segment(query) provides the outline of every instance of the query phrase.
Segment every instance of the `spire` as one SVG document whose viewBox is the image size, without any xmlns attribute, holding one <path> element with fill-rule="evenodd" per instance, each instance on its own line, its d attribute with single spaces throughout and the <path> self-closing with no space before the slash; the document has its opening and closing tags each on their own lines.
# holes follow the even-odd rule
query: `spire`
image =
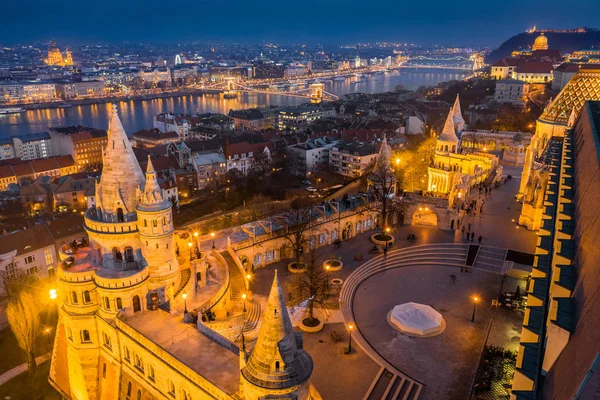
<svg viewBox="0 0 600 400">
<path fill-rule="evenodd" d="M 305 383 L 310 378 L 313 368 L 313 361 L 307 352 L 303 350 L 301 338 L 295 333 L 291 323 L 276 270 L 275 275 L 269 296 L 266 308 L 256 344 L 245 366 L 242 370 L 242 374 L 245 380 L 253 385 L 267 389 L 278 390 L 293 387 Z"/>
<path fill-rule="evenodd" d="M 457 131 L 459 133 L 463 131 L 465 123 L 465 121 L 462 115 L 460 103 L 459 99 L 459 95 L 457 94 L 452 110 L 453 121 Z"/>
<path fill-rule="evenodd" d="M 101 203 L 99 205 L 105 213 L 112 214 L 116 214 L 119 207 L 126 213 L 133 211 L 137 203 L 137 189 L 143 186 L 144 176 L 137 160 L 134 154 L 130 143 L 118 115 L 116 105 L 111 105 L 107 143 L 103 156 L 103 170 L 100 181 L 101 183 Z"/>
<path fill-rule="evenodd" d="M 438 139 L 438 141 L 457 143 L 460 142 L 455 132 L 455 127 L 453 119 L 453 110 L 450 110 L 446 120 L 442 131 Z"/>
<path fill-rule="evenodd" d="M 377 166 L 381 165 L 385 165 L 389 164 L 391 157 L 391 150 L 387 142 L 386 134 L 384 134 L 384 135 L 378 155 L 376 161 L 375 167 L 377 168 Z"/>
</svg>

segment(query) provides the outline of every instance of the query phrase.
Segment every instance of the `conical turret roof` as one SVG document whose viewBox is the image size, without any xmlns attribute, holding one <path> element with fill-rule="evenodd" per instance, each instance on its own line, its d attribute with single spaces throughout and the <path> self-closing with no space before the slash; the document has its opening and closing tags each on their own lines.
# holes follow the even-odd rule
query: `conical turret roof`
<svg viewBox="0 0 600 400">
<path fill-rule="evenodd" d="M 391 158 L 392 154 L 390 146 L 387 143 L 387 139 L 385 133 L 384 135 L 378 155 L 376 159 L 375 167 L 377 168 L 378 166 L 383 165 L 389 165 Z"/>
<path fill-rule="evenodd" d="M 455 131 L 455 126 L 453 118 L 453 110 L 450 110 L 446 120 L 442 131 L 438 139 L 440 141 L 458 143 L 459 141 Z"/>
<path fill-rule="evenodd" d="M 460 103 L 459 99 L 459 95 L 457 94 L 454 104 L 452 108 L 452 113 L 453 121 L 456 127 L 460 129 L 464 126 L 465 122 L 465 121 L 462 115 Z"/>
<path fill-rule="evenodd" d="M 271 389 L 280 389 L 289 388 L 304 383 L 310 378 L 313 368 L 313 361 L 307 352 L 303 350 L 300 337 L 301 333 L 296 333 L 292 326 L 276 271 L 256 344 L 242 372 L 244 379 L 256 386 Z"/>
<path fill-rule="evenodd" d="M 122 208 L 124 213 L 133 212 L 137 203 L 137 190 L 144 185 L 144 175 L 134 154 L 130 143 L 118 115 L 116 105 L 111 106 L 107 143 L 103 157 L 103 169 L 100 182 L 98 205 L 104 213 L 116 214 L 118 208 Z"/>
<path fill-rule="evenodd" d="M 137 207 L 141 211 L 147 210 L 155 211 L 158 209 L 164 209 L 171 206 L 170 202 L 166 199 L 163 198 L 161 189 L 157 179 L 157 175 L 153 167 L 150 155 L 148 155 L 148 159 L 146 171 L 146 176 L 144 189 L 140 196 L 140 202 Z"/>
</svg>

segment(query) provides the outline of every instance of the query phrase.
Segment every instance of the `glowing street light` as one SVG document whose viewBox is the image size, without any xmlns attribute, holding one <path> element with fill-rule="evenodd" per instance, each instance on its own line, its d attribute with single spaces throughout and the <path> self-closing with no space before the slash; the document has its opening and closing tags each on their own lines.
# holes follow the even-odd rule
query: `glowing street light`
<svg viewBox="0 0 600 400">
<path fill-rule="evenodd" d="M 190 261 L 192 260 L 192 247 L 193 245 L 191 241 L 189 241 L 188 244 L 189 251 Z"/>
<path fill-rule="evenodd" d="M 187 304 L 186 306 L 187 293 L 183 293 L 182 296 L 182 297 L 184 301 L 184 314 L 187 314 Z"/>
<path fill-rule="evenodd" d="M 349 324 L 348 326 L 349 334 L 348 351 L 350 354 L 352 350 L 351 345 L 352 347 L 352 332 L 354 327 L 353 324 Z"/>
<path fill-rule="evenodd" d="M 212 249 L 215 249 L 215 234 L 216 233 L 212 232 L 210 234 L 212 238 Z"/>
<path fill-rule="evenodd" d="M 51 300 L 55 300 L 58 296 L 57 291 L 57 289 L 50 289 L 49 292 L 49 297 Z"/>
<path fill-rule="evenodd" d="M 242 296 L 244 302 L 243 303 L 243 311 L 245 314 L 247 310 L 246 309 L 246 302 L 247 294 L 245 293 L 243 293 Z"/>
<path fill-rule="evenodd" d="M 473 299 L 473 311 L 471 321 L 474 322 L 475 322 L 475 318 L 476 308 L 477 302 L 479 301 L 479 297 L 478 296 L 474 296 Z"/>
</svg>

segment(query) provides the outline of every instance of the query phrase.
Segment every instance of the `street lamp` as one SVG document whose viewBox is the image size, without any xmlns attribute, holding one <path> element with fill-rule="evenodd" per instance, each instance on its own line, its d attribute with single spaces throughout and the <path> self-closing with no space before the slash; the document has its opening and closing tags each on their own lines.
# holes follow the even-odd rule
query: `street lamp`
<svg viewBox="0 0 600 400">
<path fill-rule="evenodd" d="M 248 291 L 250 291 L 250 281 L 252 277 L 252 275 L 248 273 L 246 276 L 248 284 Z"/>
<path fill-rule="evenodd" d="M 51 300 L 55 300 L 58 296 L 57 291 L 57 289 L 50 289 L 49 292 L 49 297 Z"/>
<path fill-rule="evenodd" d="M 401 161 L 401 160 L 398 156 L 395 161 L 397 166 L 399 166 L 399 165 Z"/>
<path fill-rule="evenodd" d="M 245 293 L 242 294 L 243 302 L 243 311 L 245 314 L 247 310 L 246 309 L 246 302 L 247 294 Z"/>
<path fill-rule="evenodd" d="M 476 306 L 479 299 L 477 296 L 474 296 L 473 299 L 473 311 L 471 321 L 474 322 L 475 322 L 475 320 Z"/>
<path fill-rule="evenodd" d="M 47 337 L 48 342 L 48 346 L 51 348 L 52 347 L 51 343 L 51 339 L 50 335 L 51 329 L 50 327 L 45 327 L 43 331 L 44 335 L 48 336 Z"/>
<path fill-rule="evenodd" d="M 182 296 L 182 297 L 184 301 L 184 314 L 187 314 L 187 306 L 186 301 L 187 297 L 187 293 L 183 293 Z"/>
<path fill-rule="evenodd" d="M 390 230 L 390 229 L 388 226 L 385 231 L 386 231 L 386 249 L 388 248 L 388 244 L 390 236 L 389 234 Z"/>
<path fill-rule="evenodd" d="M 212 232 L 210 234 L 212 238 L 212 249 L 215 249 L 215 234 L 216 233 Z"/>
<path fill-rule="evenodd" d="M 192 261 L 192 247 L 193 245 L 191 241 L 189 241 L 188 244 L 189 251 L 190 261 Z"/>
<path fill-rule="evenodd" d="M 326 274 L 326 290 L 328 294 L 329 288 L 329 272 L 331 267 L 330 266 L 328 262 L 325 266 Z"/>
<path fill-rule="evenodd" d="M 354 326 L 351 324 L 348 325 L 349 334 L 348 351 L 350 354 L 352 350 L 351 345 L 352 347 L 352 333 Z"/>
</svg>

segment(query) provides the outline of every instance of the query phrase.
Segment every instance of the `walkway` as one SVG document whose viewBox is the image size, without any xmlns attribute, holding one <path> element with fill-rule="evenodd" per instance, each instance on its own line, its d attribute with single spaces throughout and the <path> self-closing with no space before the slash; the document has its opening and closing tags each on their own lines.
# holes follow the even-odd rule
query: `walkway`
<svg viewBox="0 0 600 400">
<path fill-rule="evenodd" d="M 0 375 L 0 385 L 2 385 L 8 381 L 21 374 L 27 371 L 28 367 L 27 362 L 20 365 L 11 369 Z M 38 366 L 43 363 L 49 360 L 52 354 L 48 353 L 43 355 L 36 358 L 36 362 Z"/>
</svg>

